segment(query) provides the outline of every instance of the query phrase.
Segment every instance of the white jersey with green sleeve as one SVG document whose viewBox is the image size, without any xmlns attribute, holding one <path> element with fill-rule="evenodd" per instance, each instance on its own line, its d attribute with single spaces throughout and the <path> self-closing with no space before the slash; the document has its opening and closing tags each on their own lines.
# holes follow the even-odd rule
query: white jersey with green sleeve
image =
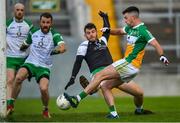
<svg viewBox="0 0 180 123">
<path fill-rule="evenodd" d="M 23 52 L 24 51 L 20 51 L 20 47 L 22 44 L 27 38 L 28 34 L 30 30 L 33 26 L 30 20 L 24 19 L 22 21 L 18 22 L 14 19 L 16 18 L 12 18 L 6 21 L 6 34 L 7 48 L 6 53 L 7 57 L 10 57 L 23 58 L 27 57 L 28 53 L 27 51 Z"/>
<path fill-rule="evenodd" d="M 64 43 L 62 36 L 51 28 L 49 32 L 46 34 L 45 34 L 40 30 L 42 29 L 37 28 L 33 28 L 29 34 L 27 39 L 25 43 L 30 44 L 30 51 L 29 55 L 26 60 L 25 63 L 30 63 L 36 65 L 34 66 L 38 66 L 50 69 L 50 68 L 52 65 L 52 56 L 50 54 L 54 48 L 62 43 Z"/>
</svg>

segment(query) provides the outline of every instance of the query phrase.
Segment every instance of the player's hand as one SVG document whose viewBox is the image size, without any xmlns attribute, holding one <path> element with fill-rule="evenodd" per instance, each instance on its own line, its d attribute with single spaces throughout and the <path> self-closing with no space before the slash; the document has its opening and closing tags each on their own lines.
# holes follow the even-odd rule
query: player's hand
<svg viewBox="0 0 180 123">
<path fill-rule="evenodd" d="M 67 88 L 75 83 L 75 78 L 73 77 L 71 77 L 69 82 L 67 84 L 64 89 L 66 90 Z"/>
<path fill-rule="evenodd" d="M 101 11 L 100 10 L 98 14 L 102 17 L 108 17 L 107 13 L 105 13 Z"/>
<path fill-rule="evenodd" d="M 104 27 L 99 30 L 104 33 L 105 31 L 105 33 L 109 33 L 110 32 L 110 28 L 108 27 Z"/>
<path fill-rule="evenodd" d="M 168 59 L 163 55 L 160 56 L 160 61 L 161 61 L 167 66 L 169 63 Z"/>
<path fill-rule="evenodd" d="M 60 51 L 58 51 L 54 49 L 50 54 L 51 55 L 55 55 L 60 54 Z"/>
<path fill-rule="evenodd" d="M 26 51 L 26 49 L 30 46 L 25 44 L 25 43 L 23 43 L 20 48 L 20 51 Z"/>
</svg>

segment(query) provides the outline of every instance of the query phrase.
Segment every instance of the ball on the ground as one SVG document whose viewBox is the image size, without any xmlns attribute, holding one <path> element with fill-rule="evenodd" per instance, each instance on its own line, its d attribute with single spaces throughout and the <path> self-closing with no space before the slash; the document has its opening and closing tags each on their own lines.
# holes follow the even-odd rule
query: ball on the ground
<svg viewBox="0 0 180 123">
<path fill-rule="evenodd" d="M 68 110 L 71 106 L 69 101 L 65 98 L 64 94 L 62 94 L 58 96 L 56 100 L 56 105 L 57 105 L 59 109 L 64 110 Z"/>
</svg>

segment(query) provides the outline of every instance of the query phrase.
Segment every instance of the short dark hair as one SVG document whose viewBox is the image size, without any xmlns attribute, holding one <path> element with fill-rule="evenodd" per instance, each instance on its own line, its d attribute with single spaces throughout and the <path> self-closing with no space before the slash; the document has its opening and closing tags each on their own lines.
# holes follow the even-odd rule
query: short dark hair
<svg viewBox="0 0 180 123">
<path fill-rule="evenodd" d="M 47 12 L 43 13 L 40 15 L 40 21 L 42 17 L 51 18 L 52 21 L 53 19 L 53 18 L 51 14 Z"/>
<path fill-rule="evenodd" d="M 122 12 L 123 16 L 125 13 L 133 12 L 137 12 L 139 15 L 139 9 L 138 8 L 134 6 L 131 6 L 127 8 Z"/>
<path fill-rule="evenodd" d="M 91 29 L 95 28 L 96 31 L 97 29 L 94 23 L 89 23 L 87 24 L 86 24 L 84 28 L 84 33 L 86 30 L 87 29 Z"/>
</svg>

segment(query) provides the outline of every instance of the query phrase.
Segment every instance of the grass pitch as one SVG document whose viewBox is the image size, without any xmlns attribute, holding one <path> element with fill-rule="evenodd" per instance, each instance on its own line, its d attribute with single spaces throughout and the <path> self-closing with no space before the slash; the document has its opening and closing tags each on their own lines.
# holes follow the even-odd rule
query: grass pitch
<svg viewBox="0 0 180 123">
<path fill-rule="evenodd" d="M 142 115 L 140 116 L 134 115 L 134 111 L 135 107 L 133 103 L 133 98 L 129 97 L 123 97 L 117 98 L 115 99 L 116 103 L 116 107 L 120 117 L 119 119 L 114 119 L 110 120 L 105 118 L 108 112 L 108 108 L 105 103 L 103 98 L 99 98 L 87 97 L 89 98 L 85 99 L 80 103 L 78 108 L 76 109 L 71 108 L 71 109 L 64 111 L 58 109 L 55 103 L 55 99 L 51 99 L 50 102 L 50 111 L 52 118 L 50 119 L 43 119 L 41 113 L 42 113 L 42 109 L 41 100 L 39 99 L 18 99 L 15 104 L 15 112 L 10 116 L 5 119 L 1 119 L 1 121 L 14 122 L 38 122 L 36 121 L 43 122 L 155 122 L 153 121 L 160 122 L 180 122 L 180 97 L 145 97 L 144 102 L 144 108 L 152 110 L 156 114 L 148 115 Z"/>
</svg>

